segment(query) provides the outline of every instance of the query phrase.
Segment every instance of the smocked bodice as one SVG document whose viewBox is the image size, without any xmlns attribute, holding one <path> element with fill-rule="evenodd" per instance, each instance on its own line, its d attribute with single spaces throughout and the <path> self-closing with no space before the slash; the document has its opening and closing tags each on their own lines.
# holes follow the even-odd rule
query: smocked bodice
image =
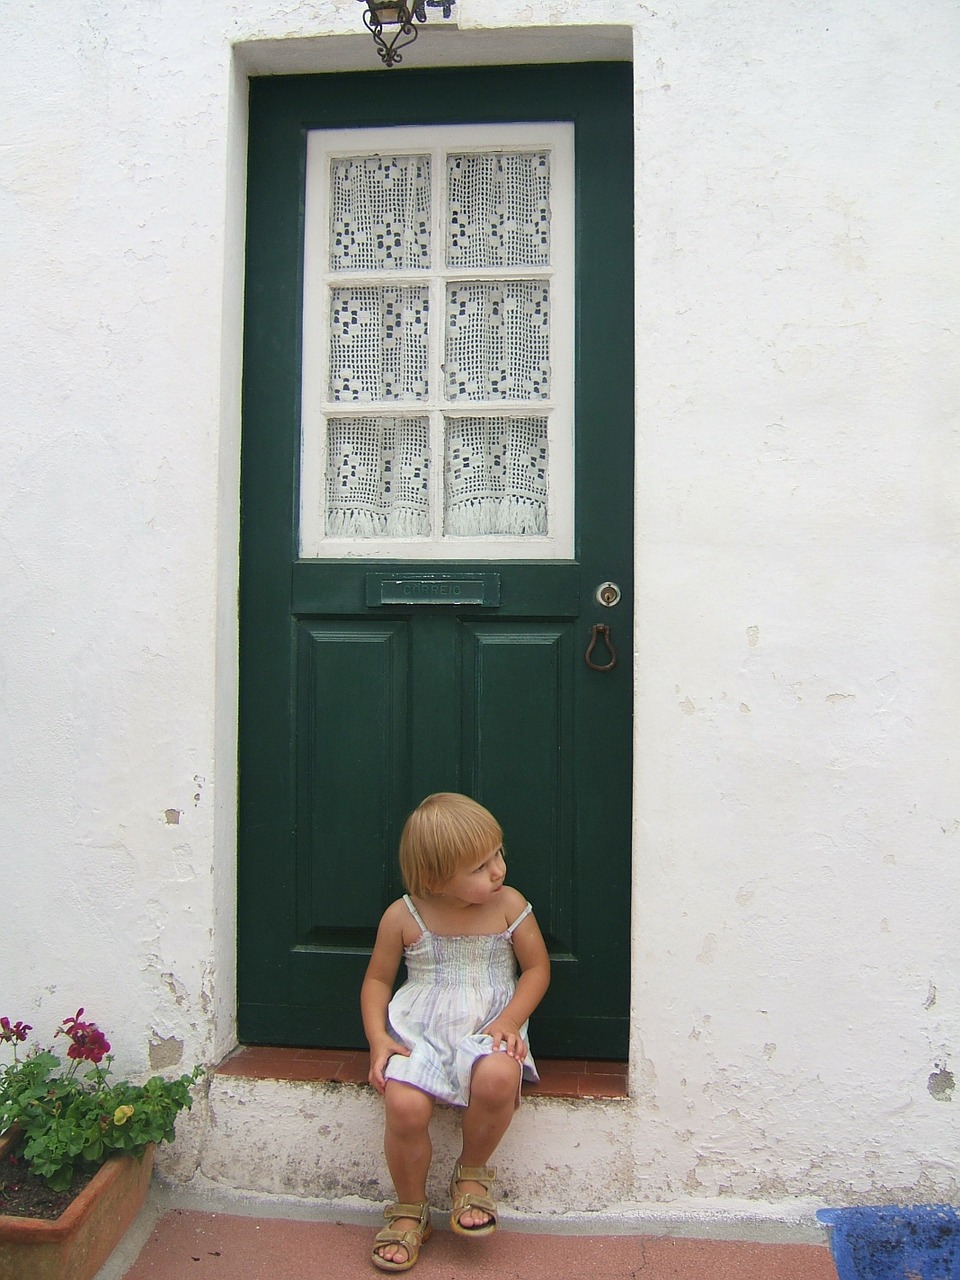
<svg viewBox="0 0 960 1280">
<path fill-rule="evenodd" d="M 510 987 L 516 982 L 517 966 L 509 931 L 494 935 L 439 936 L 424 929 L 415 943 L 403 950 L 409 982 L 414 984 L 445 985 L 483 989 Z"/>
</svg>

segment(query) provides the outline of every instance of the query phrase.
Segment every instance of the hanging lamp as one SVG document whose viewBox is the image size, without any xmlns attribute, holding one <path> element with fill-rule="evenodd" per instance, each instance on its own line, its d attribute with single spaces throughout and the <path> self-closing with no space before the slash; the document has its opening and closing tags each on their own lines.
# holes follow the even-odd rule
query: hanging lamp
<svg viewBox="0 0 960 1280">
<path fill-rule="evenodd" d="M 427 7 L 441 9 L 444 20 L 450 18 L 454 0 L 360 0 L 365 6 L 363 17 L 364 23 L 373 36 L 378 55 L 387 68 L 402 62 L 401 50 L 414 42 L 417 37 L 417 28 L 413 22 L 423 23 L 427 22 Z M 384 28 L 396 28 L 392 35 L 385 35 Z"/>
</svg>

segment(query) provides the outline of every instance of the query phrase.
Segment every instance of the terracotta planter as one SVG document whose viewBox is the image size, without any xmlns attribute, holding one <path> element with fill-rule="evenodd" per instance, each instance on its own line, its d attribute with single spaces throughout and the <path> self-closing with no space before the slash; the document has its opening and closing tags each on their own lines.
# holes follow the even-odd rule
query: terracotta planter
<svg viewBox="0 0 960 1280">
<path fill-rule="evenodd" d="M 141 1160 L 129 1155 L 116 1155 L 107 1160 L 90 1182 L 55 1221 L 0 1215 L 0 1276 L 5 1280 L 90 1280 L 103 1265 L 131 1224 L 145 1201 L 152 1173 L 154 1151 L 151 1145 Z M 9 1136 L 0 1139 L 0 1157 L 15 1140 Z"/>
</svg>

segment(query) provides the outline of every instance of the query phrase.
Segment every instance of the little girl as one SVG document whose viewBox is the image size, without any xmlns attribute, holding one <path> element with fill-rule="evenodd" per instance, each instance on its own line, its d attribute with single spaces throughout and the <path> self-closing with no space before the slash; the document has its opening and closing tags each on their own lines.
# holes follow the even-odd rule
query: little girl
<svg viewBox="0 0 960 1280">
<path fill-rule="evenodd" d="M 407 820 L 400 841 L 400 867 L 408 893 L 384 912 L 361 991 L 361 1012 L 370 1050 L 370 1083 L 384 1096 L 386 1114 L 384 1151 L 398 1200 L 384 1211 L 389 1224 L 374 1239 L 372 1262 L 386 1272 L 412 1268 L 431 1230 L 425 1186 L 432 1154 L 428 1125 L 437 1100 L 463 1108 L 461 1152 L 451 1180 L 451 1230 L 478 1238 L 495 1231 L 498 1210 L 490 1192 L 497 1172 L 486 1165 L 508 1127 L 518 1104 L 521 1079 L 539 1079 L 526 1042 L 527 1020 L 546 992 L 550 976 L 549 954 L 529 904 L 517 890 L 506 885 L 502 829 L 487 810 L 466 796 L 442 792 L 425 799 Z M 407 981 L 390 997 L 402 957 L 406 963 Z"/>
</svg>

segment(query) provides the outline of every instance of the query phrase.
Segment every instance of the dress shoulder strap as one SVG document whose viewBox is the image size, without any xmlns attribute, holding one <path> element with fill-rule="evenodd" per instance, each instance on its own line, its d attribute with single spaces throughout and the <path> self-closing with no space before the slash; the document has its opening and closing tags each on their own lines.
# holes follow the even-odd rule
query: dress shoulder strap
<svg viewBox="0 0 960 1280">
<path fill-rule="evenodd" d="M 527 902 L 525 909 L 509 927 L 506 931 L 510 937 L 516 929 L 531 913 L 533 909 L 531 904 Z"/>
<path fill-rule="evenodd" d="M 429 931 L 416 908 L 411 898 L 408 894 L 403 894 L 403 900 L 415 921 L 423 933 L 428 933 Z"/>
</svg>

